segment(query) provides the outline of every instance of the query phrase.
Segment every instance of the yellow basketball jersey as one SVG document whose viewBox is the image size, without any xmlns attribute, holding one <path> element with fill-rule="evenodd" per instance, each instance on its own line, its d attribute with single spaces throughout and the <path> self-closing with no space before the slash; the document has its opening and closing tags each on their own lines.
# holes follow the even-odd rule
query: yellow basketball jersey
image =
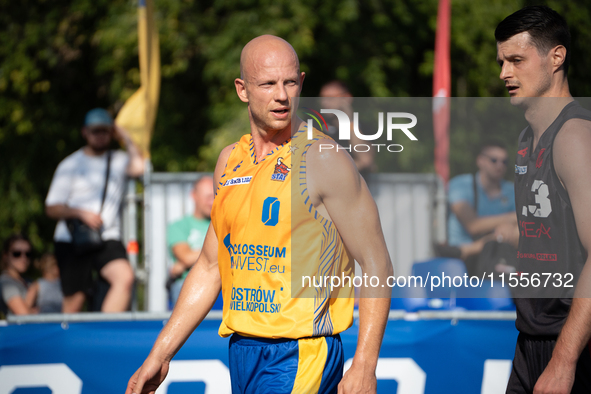
<svg viewBox="0 0 591 394">
<path fill-rule="evenodd" d="M 351 325 L 354 299 L 352 287 L 340 287 L 330 292 L 328 287 L 300 286 L 301 276 L 317 277 L 331 275 L 353 275 L 353 264 L 334 225 L 315 211 L 307 192 L 306 181 L 306 153 L 311 144 L 321 138 L 330 138 L 314 129 L 313 140 L 308 140 L 305 123 L 292 138 L 272 151 L 261 161 L 257 162 L 251 134 L 243 136 L 230 155 L 216 192 L 212 213 L 212 223 L 219 241 L 218 260 L 222 283 L 223 317 L 219 332 L 222 337 L 235 333 L 248 336 L 272 338 L 297 338 L 332 335 L 342 332 Z M 292 288 L 292 276 L 296 285 Z"/>
</svg>

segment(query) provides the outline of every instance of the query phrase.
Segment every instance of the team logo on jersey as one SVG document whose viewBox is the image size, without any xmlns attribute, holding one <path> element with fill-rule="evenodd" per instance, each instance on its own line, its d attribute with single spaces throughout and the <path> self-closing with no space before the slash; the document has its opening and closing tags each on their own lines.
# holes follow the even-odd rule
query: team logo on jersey
<svg viewBox="0 0 591 394">
<path fill-rule="evenodd" d="M 515 173 L 521 175 L 526 174 L 527 172 L 527 166 L 521 166 L 515 165 Z"/>
<path fill-rule="evenodd" d="M 277 160 L 277 164 L 275 166 L 274 172 L 272 175 L 271 180 L 274 181 L 285 181 L 285 180 L 291 169 L 283 162 L 283 158 L 279 157 Z"/>
<path fill-rule="evenodd" d="M 234 167 L 233 172 L 235 172 L 240 168 L 243 161 L 241 161 L 238 165 Z"/>
<path fill-rule="evenodd" d="M 536 168 L 540 168 L 542 166 L 543 158 L 542 156 L 545 151 L 545 148 L 542 148 L 539 153 L 536 162 Z"/>
<path fill-rule="evenodd" d="M 224 187 L 227 186 L 241 185 L 248 184 L 252 181 L 252 176 L 247 176 L 245 177 L 237 177 L 230 179 L 227 180 L 223 185 Z"/>
<path fill-rule="evenodd" d="M 523 157 L 525 157 L 525 156 L 527 153 L 528 147 L 527 147 L 523 149 L 518 151 L 517 153 Z"/>
<path fill-rule="evenodd" d="M 529 237 L 538 238 L 542 238 L 543 235 L 550 239 L 553 237 L 550 234 L 551 227 L 545 227 L 541 222 L 539 226 L 534 222 L 528 222 L 519 220 L 520 233 L 522 237 L 531 238 Z"/>
</svg>

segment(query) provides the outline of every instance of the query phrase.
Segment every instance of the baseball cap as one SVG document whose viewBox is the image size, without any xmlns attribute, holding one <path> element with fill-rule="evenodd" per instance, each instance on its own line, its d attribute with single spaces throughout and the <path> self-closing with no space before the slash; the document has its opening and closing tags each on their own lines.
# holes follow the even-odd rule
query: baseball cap
<svg viewBox="0 0 591 394">
<path fill-rule="evenodd" d="M 105 109 L 100 108 L 96 108 L 91 110 L 86 114 L 85 119 L 84 126 L 88 127 L 91 126 L 99 126 L 97 125 L 106 126 L 113 126 L 113 120 L 111 116 Z"/>
</svg>

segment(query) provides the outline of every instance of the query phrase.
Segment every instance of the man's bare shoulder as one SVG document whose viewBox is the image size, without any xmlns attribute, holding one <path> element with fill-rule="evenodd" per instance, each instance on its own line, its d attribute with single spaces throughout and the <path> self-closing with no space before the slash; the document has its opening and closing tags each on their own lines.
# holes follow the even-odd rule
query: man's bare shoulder
<svg viewBox="0 0 591 394">
<path fill-rule="evenodd" d="M 224 159 L 224 165 L 234 148 L 238 145 L 238 142 L 235 142 L 231 144 L 222 149 L 222 150 L 219 156 L 218 161 Z"/>
<path fill-rule="evenodd" d="M 563 182 L 578 179 L 580 174 L 588 172 L 591 168 L 591 156 L 589 153 L 591 150 L 591 121 L 580 119 L 569 119 L 563 126 L 556 136 L 553 147 L 554 151 L 554 163 L 556 171 L 559 177 Z"/>
<path fill-rule="evenodd" d="M 561 129 L 560 133 L 572 131 L 583 131 L 587 132 L 591 131 L 591 121 L 585 119 L 579 118 L 573 118 L 566 121 Z"/>
<path fill-rule="evenodd" d="M 214 185 L 216 185 L 225 170 L 226 164 L 232 152 L 238 143 L 237 142 L 229 145 L 224 148 L 221 152 L 218 158 L 214 173 Z"/>
<path fill-rule="evenodd" d="M 307 154 L 307 176 L 308 182 L 314 185 L 314 189 L 322 196 L 328 192 L 332 192 L 350 187 L 358 188 L 360 181 L 360 176 L 355 164 L 347 151 L 345 150 L 333 140 L 325 138 L 321 138 L 309 147 Z"/>
<path fill-rule="evenodd" d="M 576 119 L 571 119 L 565 122 L 555 139 L 554 146 L 557 152 L 564 153 L 584 151 L 589 152 L 588 150 L 591 146 L 591 121 L 585 120 L 586 119 L 574 118 Z"/>
<path fill-rule="evenodd" d="M 317 171 L 322 173 L 346 170 L 351 170 L 351 172 L 357 172 L 355 165 L 348 151 L 333 140 L 328 138 L 322 138 L 313 143 L 308 150 L 307 155 L 308 163 L 313 166 L 311 170 Z"/>
</svg>

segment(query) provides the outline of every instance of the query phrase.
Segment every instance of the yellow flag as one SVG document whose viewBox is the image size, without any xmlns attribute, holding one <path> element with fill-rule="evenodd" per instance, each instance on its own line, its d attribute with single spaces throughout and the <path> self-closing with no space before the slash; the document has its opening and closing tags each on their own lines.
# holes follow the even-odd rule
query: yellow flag
<svg viewBox="0 0 591 394">
<path fill-rule="evenodd" d="M 124 104 L 117 116 L 115 122 L 128 131 L 129 135 L 141 151 L 145 158 L 149 158 L 150 152 L 150 143 L 157 112 L 160 88 L 160 57 L 158 31 L 155 25 L 153 11 L 152 0 L 139 0 L 138 9 L 138 25 L 139 59 L 141 86 Z"/>
</svg>

